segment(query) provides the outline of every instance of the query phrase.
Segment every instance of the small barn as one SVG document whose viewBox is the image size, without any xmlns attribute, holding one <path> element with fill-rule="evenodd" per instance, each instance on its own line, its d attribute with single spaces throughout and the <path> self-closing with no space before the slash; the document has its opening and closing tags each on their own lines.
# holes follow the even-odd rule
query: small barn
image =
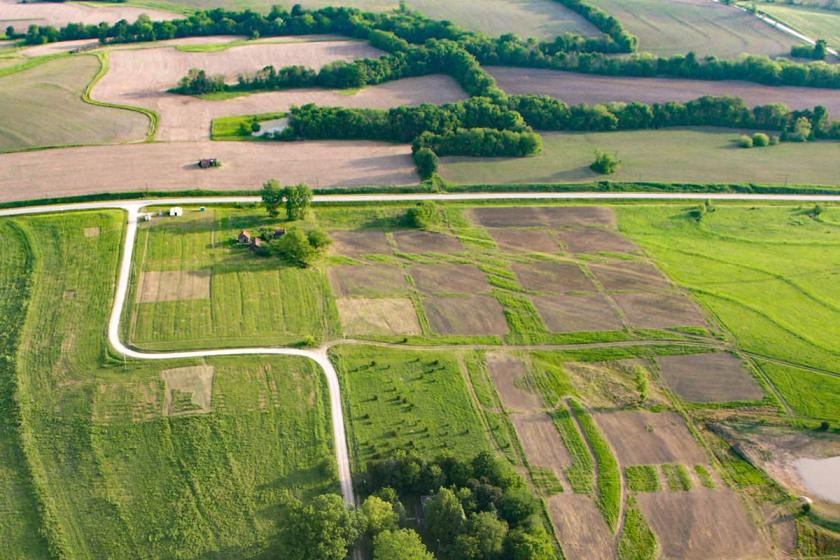
<svg viewBox="0 0 840 560">
<path fill-rule="evenodd" d="M 255 252 L 261 248 L 262 248 L 263 244 L 263 240 L 256 236 L 251 238 L 250 247 L 251 250 Z"/>
<path fill-rule="evenodd" d="M 169 210 L 169 216 L 172 217 L 179 217 L 183 216 L 183 209 L 180 207 L 171 207 Z"/>
<path fill-rule="evenodd" d="M 252 236 L 248 230 L 242 230 L 238 237 L 238 244 L 243 245 L 247 245 L 251 244 Z"/>
</svg>

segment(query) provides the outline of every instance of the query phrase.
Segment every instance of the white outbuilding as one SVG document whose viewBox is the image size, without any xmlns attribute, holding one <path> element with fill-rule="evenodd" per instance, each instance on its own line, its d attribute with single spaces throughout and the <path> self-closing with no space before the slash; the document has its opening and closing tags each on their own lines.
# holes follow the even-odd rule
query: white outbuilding
<svg viewBox="0 0 840 560">
<path fill-rule="evenodd" d="M 171 207 L 169 210 L 169 216 L 172 217 L 180 217 L 183 215 L 183 211 L 182 207 Z"/>
</svg>

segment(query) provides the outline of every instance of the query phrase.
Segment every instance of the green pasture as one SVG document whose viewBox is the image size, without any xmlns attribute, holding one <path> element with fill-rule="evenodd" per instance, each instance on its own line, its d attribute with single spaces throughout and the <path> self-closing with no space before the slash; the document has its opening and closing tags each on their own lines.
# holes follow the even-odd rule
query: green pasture
<svg viewBox="0 0 840 560">
<path fill-rule="evenodd" d="M 530 158 L 480 158 L 452 157 L 442 158 L 441 172 L 445 179 L 461 184 L 580 183 L 603 180 L 641 182 L 698 183 L 744 183 L 790 185 L 840 185 L 840 171 L 833 163 L 840 154 L 840 142 L 822 142 L 805 144 L 785 143 L 766 148 L 744 149 L 736 146 L 735 141 L 743 131 L 715 128 L 677 128 L 670 129 L 597 133 L 544 133 L 544 153 Z M 616 153 L 622 164 L 617 172 L 608 176 L 597 174 L 589 168 L 597 150 Z"/>
<path fill-rule="evenodd" d="M 236 141 L 249 140 L 260 140 L 250 132 L 250 126 L 254 122 L 283 118 L 286 113 L 264 113 L 266 114 L 247 115 L 241 116 L 225 117 L 214 119 L 211 125 L 211 140 L 232 140 Z M 248 132 L 243 135 L 243 125 Z"/>
<path fill-rule="evenodd" d="M 7 499 L 3 505 L 19 515 L 0 517 L 0 533 L 4 558 L 46 558 L 45 546 L 64 558 L 145 557 L 172 558 L 263 558 L 277 546 L 279 510 L 284 490 L 306 496 L 337 489 L 325 380 L 313 364 L 299 359 L 253 357 L 137 364 L 109 354 L 106 333 L 124 227 L 123 213 L 104 211 L 0 220 L 4 241 L 0 256 L 0 305 L 14 317 L 10 297 L 18 306 L 29 290 L 29 305 L 22 326 L 19 349 L 5 361 L 15 366 L 21 421 L 2 424 L 0 486 Z M 212 404 L 206 413 L 168 416 L 162 407 L 166 390 L 161 371 L 195 365 L 213 365 Z M 2 369 L 5 408 L 10 406 L 10 379 Z M 190 394 L 173 390 L 173 400 L 195 399 Z"/>
<path fill-rule="evenodd" d="M 840 47 L 840 11 L 822 9 L 812 5 L 808 6 L 790 5 L 776 2 L 770 3 L 761 1 L 757 3 L 758 9 L 775 19 L 808 36 L 815 39 L 825 39 L 830 47 Z"/>
</svg>

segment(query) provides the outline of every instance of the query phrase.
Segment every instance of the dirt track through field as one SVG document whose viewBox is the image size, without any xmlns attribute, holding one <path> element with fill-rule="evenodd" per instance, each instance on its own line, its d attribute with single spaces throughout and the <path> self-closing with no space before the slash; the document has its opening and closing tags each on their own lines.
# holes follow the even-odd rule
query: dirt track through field
<svg viewBox="0 0 840 560">
<path fill-rule="evenodd" d="M 266 179 L 275 178 L 283 184 L 303 182 L 315 187 L 391 184 L 396 185 L 417 183 L 418 179 L 408 146 L 369 142 L 326 141 L 299 143 L 204 142 L 189 143 L 162 143 L 85 147 L 0 154 L 0 200 L 7 201 L 80 195 L 105 192 L 122 192 L 180 190 L 190 189 L 229 190 L 258 189 Z M 218 169 L 200 170 L 196 165 L 198 158 L 219 157 L 223 166 Z"/>
<path fill-rule="evenodd" d="M 210 75 L 221 74 L 231 83 L 240 74 L 251 73 L 271 64 L 277 68 L 296 64 L 317 70 L 330 62 L 379 57 L 386 54 L 362 42 L 338 39 L 325 41 L 321 36 L 310 42 L 258 42 L 215 52 L 182 52 L 173 47 L 115 51 L 110 54 L 110 70 L 94 89 L 92 96 L 98 100 L 120 104 L 145 107 L 159 113 L 160 122 L 157 139 L 165 141 L 189 141 L 209 138 L 211 121 L 222 116 L 288 111 L 292 106 L 310 103 L 332 106 L 383 108 L 427 102 L 437 104 L 465 99 L 466 95 L 452 78 L 442 75 L 403 79 L 364 89 L 355 93 L 315 89 L 295 89 L 283 91 L 259 93 L 218 101 L 205 100 L 194 97 L 167 93 L 192 68 L 202 68 Z"/>
<path fill-rule="evenodd" d="M 25 32 L 30 25 L 49 25 L 60 27 L 70 23 L 82 23 L 90 25 L 96 25 L 103 21 L 113 24 L 122 19 L 133 22 L 142 14 L 146 14 L 153 20 L 170 20 L 184 17 L 180 15 L 163 11 L 117 5 L 109 6 L 93 6 L 76 2 L 72 3 L 41 2 L 21 3 L 17 0 L 0 0 L 0 28 L 4 29 L 11 24 L 17 32 Z"/>
<path fill-rule="evenodd" d="M 674 101 L 685 102 L 705 95 L 742 97 L 749 106 L 783 103 L 792 109 L 812 108 L 817 105 L 824 105 L 832 115 L 840 115 L 840 91 L 828 89 L 793 87 L 774 87 L 740 81 L 712 81 L 659 78 L 635 78 L 603 76 L 539 69 L 504 67 L 488 67 L 489 72 L 496 78 L 500 87 L 511 94 L 535 94 L 548 95 L 561 99 L 570 104 L 587 104 L 636 101 L 650 103 Z"/>
</svg>

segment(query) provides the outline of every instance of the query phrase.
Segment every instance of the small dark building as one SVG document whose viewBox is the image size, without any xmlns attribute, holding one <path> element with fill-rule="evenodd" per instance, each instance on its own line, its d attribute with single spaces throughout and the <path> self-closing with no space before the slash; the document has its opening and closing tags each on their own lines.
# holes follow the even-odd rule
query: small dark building
<svg viewBox="0 0 840 560">
<path fill-rule="evenodd" d="M 238 243 L 241 245 L 250 245 L 252 238 L 250 232 L 247 230 L 243 230 L 238 237 Z"/>
<path fill-rule="evenodd" d="M 252 237 L 250 243 L 250 249 L 255 252 L 260 249 L 263 245 L 263 240 L 258 237 Z"/>
<path fill-rule="evenodd" d="M 273 235 L 274 239 L 278 239 L 284 236 L 286 232 L 287 231 L 283 228 L 278 228 L 274 230 Z"/>
</svg>

